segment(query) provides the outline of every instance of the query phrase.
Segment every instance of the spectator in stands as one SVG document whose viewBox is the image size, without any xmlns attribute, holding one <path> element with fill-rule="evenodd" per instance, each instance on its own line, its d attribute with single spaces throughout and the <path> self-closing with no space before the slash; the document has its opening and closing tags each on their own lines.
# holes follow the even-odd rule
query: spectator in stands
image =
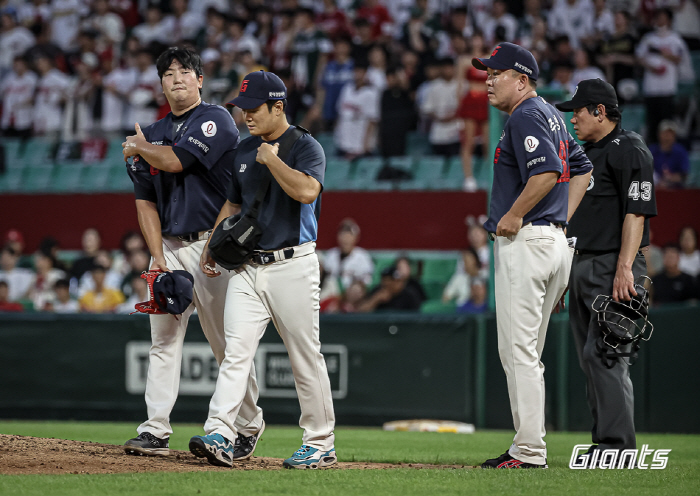
<svg viewBox="0 0 700 496">
<path fill-rule="evenodd" d="M 131 230 L 125 232 L 120 241 L 119 251 L 113 258 L 112 265 L 112 269 L 123 275 L 128 274 L 132 269 L 130 262 L 130 256 L 132 252 L 146 250 L 146 247 L 144 239 L 141 233 Z"/>
<path fill-rule="evenodd" d="M 488 243 L 488 234 L 482 225 L 486 220 L 485 216 L 482 215 L 477 219 L 472 216 L 468 216 L 466 220 L 468 228 L 467 235 L 469 246 L 475 250 L 478 255 L 481 266 L 481 275 L 486 278 L 489 276 L 490 258 L 490 251 Z"/>
<path fill-rule="evenodd" d="M 128 270 L 124 276 L 120 285 L 119 288 L 127 297 L 132 295 L 132 286 L 131 282 L 134 276 L 139 276 L 145 271 L 149 270 L 150 261 L 150 257 L 147 251 L 143 249 L 134 249 L 128 253 L 128 262 L 127 266 Z"/>
<path fill-rule="evenodd" d="M 414 276 L 414 272 L 411 261 L 405 254 L 397 258 L 393 265 L 395 266 L 398 276 L 402 279 L 406 280 L 406 284 L 414 293 L 418 294 L 421 300 L 421 303 L 427 299 L 426 293 L 418 279 Z"/>
<path fill-rule="evenodd" d="M 200 30 L 204 27 L 203 18 L 200 14 L 187 10 L 188 6 L 188 0 L 170 0 L 170 6 L 173 12 L 164 18 L 162 22 L 165 32 L 169 34 L 169 45 L 176 45 L 186 40 L 195 40 L 199 34 Z M 191 3 L 197 3 L 195 0 Z"/>
<path fill-rule="evenodd" d="M 133 133 L 132 124 L 128 120 L 130 112 L 129 103 L 130 92 L 136 84 L 137 73 L 133 65 L 133 60 L 132 56 L 125 56 L 124 61 L 124 67 L 120 66 L 119 61 L 102 60 L 104 75 L 98 83 L 101 88 L 101 104 L 102 108 L 101 121 L 101 128 L 109 139 L 123 138 L 125 134 Z"/>
<path fill-rule="evenodd" d="M 160 82 L 157 71 L 153 63 L 153 55 L 148 49 L 141 49 L 136 53 L 135 64 L 136 74 L 134 86 L 130 88 L 129 97 L 130 110 L 128 121 L 132 129 L 136 122 L 143 128 L 157 121 L 158 107 L 163 98 Z"/>
<path fill-rule="evenodd" d="M 86 292 L 79 300 L 81 311 L 88 313 L 112 313 L 116 311 L 117 307 L 125 301 L 125 297 L 119 290 L 111 288 L 105 287 L 106 267 L 96 263 L 90 270 L 91 278 L 94 283 L 94 288 Z"/>
<path fill-rule="evenodd" d="M 408 132 L 416 127 L 417 116 L 414 105 L 408 90 L 408 82 L 404 70 L 397 68 L 389 68 L 386 73 L 387 87 L 382 93 L 380 103 L 380 118 L 378 126 L 378 133 L 380 153 L 383 158 L 387 158 L 395 156 L 401 156 L 406 154 L 406 144 Z"/>
<path fill-rule="evenodd" d="M 615 30 L 615 25 L 613 13 L 606 5 L 606 0 L 593 0 L 593 13 L 591 30 L 581 40 L 582 48 L 589 50 L 594 49 L 602 40 L 610 37 Z"/>
<path fill-rule="evenodd" d="M 39 250 L 45 255 L 49 257 L 52 261 L 53 267 L 57 269 L 67 273 L 67 269 L 66 265 L 63 261 L 59 260 L 60 250 L 60 246 L 58 241 L 54 238 L 50 236 L 45 236 L 41 241 L 39 245 Z"/>
<path fill-rule="evenodd" d="M 374 264 L 371 257 L 367 251 L 357 245 L 360 235 L 360 226 L 353 220 L 347 217 L 339 224 L 337 235 L 338 246 L 328 250 L 324 258 L 324 267 L 331 276 L 337 278 L 341 283 L 342 288 L 348 288 L 354 280 L 359 280 L 366 286 L 371 283 L 374 269 Z"/>
<path fill-rule="evenodd" d="M 678 89 L 680 65 L 688 49 L 682 38 L 670 29 L 673 16 L 671 9 L 658 9 L 654 17 L 654 30 L 644 35 L 636 49 L 637 62 L 644 67 L 643 91 L 646 105 L 647 141 L 655 142 L 658 134 L 658 127 L 661 121 L 674 118 L 675 110 L 675 96 Z"/>
<path fill-rule="evenodd" d="M 359 0 L 359 6 L 356 11 L 356 18 L 368 20 L 370 26 L 372 39 L 374 41 L 391 37 L 393 26 L 391 17 L 386 7 L 377 0 Z"/>
<path fill-rule="evenodd" d="M 113 260 L 109 251 L 105 250 L 99 250 L 95 256 L 93 262 L 93 267 L 97 265 L 105 269 L 105 273 L 103 279 L 103 287 L 120 291 L 121 285 L 123 278 L 122 274 L 112 268 Z M 78 294 L 81 296 L 96 288 L 96 283 L 93 278 L 93 271 L 91 270 L 84 273 L 79 280 L 78 287 Z"/>
<path fill-rule="evenodd" d="M 397 269 L 396 265 L 392 265 L 382 271 L 380 283 L 367 296 L 358 306 L 358 311 L 363 312 L 369 312 L 386 310 L 397 311 L 414 311 L 419 310 L 423 299 L 416 289 L 408 283 L 408 278 L 404 277 Z"/>
<path fill-rule="evenodd" d="M 461 260 L 447 284 L 442 295 L 442 303 L 448 303 L 454 301 L 458 308 L 465 305 L 470 298 L 472 282 L 481 277 L 482 264 L 475 249 L 471 247 L 461 253 Z"/>
<path fill-rule="evenodd" d="M 24 312 L 24 307 L 19 303 L 9 300 L 9 289 L 7 281 L 0 279 L 0 313 L 5 312 Z"/>
<path fill-rule="evenodd" d="M 366 78 L 367 66 L 366 62 L 356 62 L 353 71 L 353 81 L 345 85 L 342 89 L 337 103 L 338 117 L 334 134 L 334 141 L 339 154 L 345 158 L 351 160 L 371 154 L 376 149 L 377 125 L 379 118 L 379 103 L 380 93 L 376 88 L 370 85 Z"/>
<path fill-rule="evenodd" d="M 457 307 L 457 313 L 472 314 L 477 314 L 486 312 L 488 308 L 488 298 L 487 285 L 485 280 L 481 278 L 474 278 L 470 284 L 470 297 L 465 303 Z"/>
<path fill-rule="evenodd" d="M 462 95 L 457 114 L 463 120 L 463 130 L 460 152 L 464 177 L 462 189 L 469 192 L 478 190 L 478 185 L 473 173 L 473 156 L 479 142 L 482 147 L 482 152 L 488 149 L 488 130 L 489 110 L 488 95 L 486 83 L 487 74 L 473 67 L 471 60 L 476 57 L 486 57 L 489 53 L 485 45 L 483 37 L 477 32 L 471 39 L 471 46 L 470 53 L 458 59 L 457 68 L 458 94 Z"/>
<path fill-rule="evenodd" d="M 71 84 L 70 77 L 54 67 L 54 63 L 47 55 L 39 54 L 34 63 L 39 76 L 34 103 L 34 128 L 35 134 L 52 139 L 57 139 L 64 123 L 64 113 L 63 109 Z"/>
<path fill-rule="evenodd" d="M 339 311 L 342 313 L 352 313 L 361 312 L 360 307 L 367 295 L 367 290 L 366 286 L 362 281 L 354 280 L 344 291 L 340 300 L 339 307 Z"/>
<path fill-rule="evenodd" d="M 28 293 L 28 298 L 31 299 L 35 310 L 40 311 L 46 311 L 48 304 L 54 299 L 54 286 L 57 281 L 64 278 L 66 274 L 62 271 L 54 267 L 53 258 L 39 251 L 34 254 L 34 263 L 35 273 L 32 284 Z"/>
<path fill-rule="evenodd" d="M 0 281 L 5 281 L 9 287 L 8 301 L 16 301 L 26 297 L 34 278 L 33 272 L 28 269 L 17 267 L 19 256 L 10 246 L 5 245 L 0 253 Z"/>
<path fill-rule="evenodd" d="M 226 38 L 226 15 L 224 10 L 219 10 L 214 7 L 208 7 L 206 10 L 206 20 L 204 34 L 203 46 L 210 48 L 220 48 L 221 45 Z M 201 2 L 192 2 L 193 5 L 201 5 Z"/>
<path fill-rule="evenodd" d="M 599 45 L 597 61 L 605 72 L 607 81 L 611 83 L 618 91 L 618 97 L 624 101 L 630 100 L 632 96 L 619 91 L 619 83 L 624 80 L 634 80 L 636 67 L 635 50 L 637 40 L 630 30 L 630 14 L 625 11 L 617 11 L 614 15 L 615 32 L 610 36 L 603 39 Z"/>
<path fill-rule="evenodd" d="M 698 237 L 697 232 L 692 226 L 685 226 L 681 231 L 679 237 L 679 243 L 680 249 L 678 266 L 680 270 L 696 278 L 700 275 L 700 251 L 698 248 Z"/>
<path fill-rule="evenodd" d="M 524 5 L 524 12 L 519 23 L 518 36 L 521 46 L 531 51 L 537 48 L 534 42 L 536 37 L 535 33 L 539 25 L 544 24 L 546 33 L 546 22 L 543 16 L 542 5 L 541 0 L 525 0 Z"/>
<path fill-rule="evenodd" d="M 139 274 L 129 274 L 129 280 L 128 299 L 117 307 L 116 313 L 125 314 L 129 314 L 135 311 L 135 304 L 150 300 L 149 299 L 148 292 L 148 285 L 145 279 L 141 278 Z"/>
<path fill-rule="evenodd" d="M 299 8 L 296 13 L 294 20 L 296 31 L 291 47 L 292 58 L 291 63 L 292 76 L 294 87 L 304 95 L 310 95 L 310 101 L 303 102 L 305 107 L 309 107 L 313 104 L 314 87 L 326 64 L 328 55 L 333 49 L 331 42 L 327 37 L 314 23 L 315 14 L 312 8 Z"/>
<path fill-rule="evenodd" d="M 125 29 L 123 20 L 119 15 L 109 10 L 109 0 L 93 0 L 90 15 L 83 19 L 81 26 L 81 30 L 91 30 L 98 33 L 97 42 L 97 48 L 98 52 L 108 54 L 111 59 L 119 56 L 122 43 L 125 37 Z M 173 9 L 176 4 L 184 0 L 175 0 L 173 3 Z"/>
<path fill-rule="evenodd" d="M 5 7 L 0 12 L 0 81 L 12 69 L 14 59 L 19 56 L 23 55 L 35 42 L 35 36 L 25 27 L 17 24 L 17 10 L 13 7 Z"/>
<path fill-rule="evenodd" d="M 369 51 L 374 45 L 371 26 L 368 20 L 364 18 L 357 18 L 353 21 L 354 31 L 354 35 L 352 39 L 353 46 L 352 49 L 351 56 L 354 61 L 360 61 L 367 63 L 369 56 Z"/>
<path fill-rule="evenodd" d="M 663 270 L 663 249 L 657 245 L 653 243 L 653 229 L 649 229 L 649 244 L 646 249 L 642 250 L 645 257 L 647 268 L 647 275 L 652 278 Z"/>
<path fill-rule="evenodd" d="M 291 47 L 295 34 L 295 30 L 292 11 L 284 10 L 279 13 L 278 19 L 279 23 L 268 43 L 266 49 L 270 64 L 271 71 L 277 74 L 282 70 L 289 69 L 291 58 Z M 288 89 L 291 86 L 287 85 Z"/>
<path fill-rule="evenodd" d="M 323 9 L 316 17 L 316 23 L 319 28 L 328 35 L 330 39 L 335 40 L 341 37 L 348 38 L 352 33 L 347 17 L 343 10 L 339 8 L 335 0 L 323 0 Z"/>
<path fill-rule="evenodd" d="M 600 79 L 606 82 L 606 76 L 598 67 L 591 65 L 589 53 L 586 49 L 580 48 L 574 52 L 574 64 L 575 68 L 572 75 L 572 80 L 575 87 L 580 81 L 588 79 Z"/>
<path fill-rule="evenodd" d="M 94 118 L 97 93 L 93 71 L 97 69 L 99 61 L 95 53 L 84 53 L 74 67 L 76 74 L 66 95 L 67 99 L 64 115 L 63 139 L 69 141 L 82 141 L 88 138 L 94 130 Z"/>
<path fill-rule="evenodd" d="M 101 243 L 101 237 L 99 231 L 94 228 L 88 228 L 82 233 L 81 243 L 83 252 L 79 258 L 75 260 L 71 268 L 71 276 L 79 280 L 94 264 L 94 259 L 100 249 Z"/>
<path fill-rule="evenodd" d="M 548 86 L 550 90 L 561 91 L 565 93 L 564 98 L 568 98 L 568 96 L 573 94 L 576 88 L 576 84 L 573 78 L 574 71 L 574 67 L 572 63 L 568 61 L 561 61 L 552 65 L 552 80 Z"/>
<path fill-rule="evenodd" d="M 386 77 L 387 63 L 387 59 L 388 55 L 385 49 L 382 45 L 377 44 L 370 49 L 368 56 L 368 62 L 367 79 L 371 85 L 378 89 L 381 94 L 387 85 Z"/>
<path fill-rule="evenodd" d="M 68 314 L 79 313 L 80 309 L 79 302 L 71 297 L 70 290 L 70 281 L 67 279 L 60 279 L 54 284 L 54 288 L 55 297 L 49 303 L 47 309 L 49 311 L 60 314 Z"/>
<path fill-rule="evenodd" d="M 550 12 L 547 20 L 550 34 L 566 35 L 569 37 L 572 47 L 577 49 L 581 44 L 581 40 L 590 36 L 593 30 L 594 10 L 590 0 L 558 0 L 554 5 Z"/>
<path fill-rule="evenodd" d="M 323 313 L 335 313 L 339 311 L 341 298 L 342 294 L 339 282 L 337 278 L 330 275 L 325 268 L 324 257 L 320 252 L 318 255 L 320 271 L 320 311 Z"/>
<path fill-rule="evenodd" d="M 353 71 L 354 63 L 350 56 L 351 50 L 351 40 L 344 36 L 337 36 L 333 42 L 333 55 L 330 61 L 326 64 L 317 87 L 315 102 L 310 112 L 313 118 L 321 118 L 323 130 L 333 130 L 338 114 L 337 104 L 343 87 L 353 80 Z"/>
<path fill-rule="evenodd" d="M 148 3 L 144 18 L 144 22 L 133 28 L 132 33 L 139 41 L 144 48 L 154 41 L 162 44 L 168 44 L 172 34 L 167 31 L 168 26 L 163 21 L 163 13 L 158 2 Z"/>
<path fill-rule="evenodd" d="M 689 0 L 681 0 L 677 2 L 672 3 L 676 5 L 673 26 L 673 30 L 682 36 L 688 46 L 689 50 L 695 51 L 700 50 L 700 6 L 697 1 Z"/>
<path fill-rule="evenodd" d="M 25 243 L 23 234 L 17 229 L 12 228 L 7 231 L 4 238 L 3 245 L 9 246 L 18 256 L 21 256 L 24 252 Z"/>
<path fill-rule="evenodd" d="M 652 294 L 652 301 L 654 305 L 677 302 L 687 301 L 695 297 L 695 286 L 693 277 L 686 273 L 681 271 L 679 267 L 680 253 L 678 245 L 674 244 L 669 244 L 664 247 L 664 271 L 652 279 L 653 283 L 651 290 Z"/>
<path fill-rule="evenodd" d="M 678 127 L 674 121 L 666 119 L 659 123 L 658 130 L 658 143 L 653 143 L 649 147 L 654 159 L 654 177 L 655 185 L 659 188 L 672 189 L 683 188 L 690 168 L 689 155 L 684 146 L 676 141 L 677 137 Z"/>
<path fill-rule="evenodd" d="M 508 3 L 504 0 L 494 0 L 492 6 L 491 14 L 484 23 L 482 29 L 486 44 L 490 46 L 503 41 L 514 42 L 518 31 L 518 22 L 516 18 L 508 12 Z M 497 36 L 497 30 L 500 28 L 503 34 L 501 37 Z"/>
<path fill-rule="evenodd" d="M 33 116 L 34 95 L 37 78 L 36 74 L 30 70 L 27 61 L 21 56 L 16 56 L 13 62 L 13 71 L 4 79 L 0 80 L 0 92 L 2 92 L 2 135 L 9 137 L 17 137 L 26 140 L 31 137 L 32 132 Z"/>
<path fill-rule="evenodd" d="M 47 0 L 33 0 L 30 2 L 25 2 L 18 7 L 17 14 L 19 23 L 35 33 L 42 29 L 46 25 L 50 24 L 52 11 L 51 6 Z"/>
<path fill-rule="evenodd" d="M 65 53 L 75 48 L 75 44 L 79 29 L 81 15 L 87 13 L 87 7 L 85 3 L 79 0 L 51 0 L 51 28 L 50 30 L 53 42 L 61 48 Z"/>
<path fill-rule="evenodd" d="M 226 52 L 241 53 L 249 50 L 255 63 L 260 63 L 262 53 L 260 43 L 252 36 L 245 31 L 246 27 L 246 21 L 238 17 L 234 17 L 228 20 L 227 29 L 227 36 L 221 45 L 221 50 Z M 245 70 L 238 71 L 243 75 L 250 73 Z"/>
<path fill-rule="evenodd" d="M 455 74 L 455 65 L 453 59 L 445 58 L 439 62 L 440 68 L 439 77 L 429 83 L 426 89 L 425 100 L 421 101 L 420 111 L 432 120 L 429 138 L 433 154 L 448 157 L 457 156 L 460 152 L 460 134 L 462 127 L 462 122 L 457 115 L 459 101 L 457 92 L 458 84 Z"/>
</svg>

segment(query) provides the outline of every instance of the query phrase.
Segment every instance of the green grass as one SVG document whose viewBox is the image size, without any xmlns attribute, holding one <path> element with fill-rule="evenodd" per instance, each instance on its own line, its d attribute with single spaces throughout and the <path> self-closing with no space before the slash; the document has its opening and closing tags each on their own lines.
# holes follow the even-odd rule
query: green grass
<svg viewBox="0 0 700 496">
<path fill-rule="evenodd" d="M 551 433 L 547 435 L 550 469 L 545 471 L 527 470 L 497 471 L 458 469 L 428 470 L 402 469 L 393 470 L 261 471 L 225 471 L 189 473 L 118 474 L 114 475 L 0 476 L 0 495 L 92 495 L 107 496 L 138 493 L 149 496 L 164 495 L 316 495 L 333 496 L 356 495 L 447 495 L 458 494 L 481 495 L 505 494 L 512 495 L 568 494 L 621 495 L 698 494 L 700 485 L 700 455 L 697 449 L 700 435 L 638 434 L 638 445 L 647 444 L 653 449 L 672 449 L 666 470 L 569 470 L 568 463 L 572 447 L 589 441 L 586 433 Z M 512 439 L 512 432 L 484 431 L 469 435 L 427 433 L 387 432 L 376 429 L 339 428 L 336 432 L 336 448 L 341 461 L 408 462 L 475 465 L 504 451 Z M 135 425 L 122 423 L 0 421 L 0 433 L 121 444 L 135 434 Z M 300 444 L 301 432 L 298 428 L 269 426 L 256 451 L 256 455 L 282 458 L 290 455 Z M 185 450 L 190 436 L 202 433 L 201 426 L 176 424 L 171 441 L 171 448 Z"/>
</svg>

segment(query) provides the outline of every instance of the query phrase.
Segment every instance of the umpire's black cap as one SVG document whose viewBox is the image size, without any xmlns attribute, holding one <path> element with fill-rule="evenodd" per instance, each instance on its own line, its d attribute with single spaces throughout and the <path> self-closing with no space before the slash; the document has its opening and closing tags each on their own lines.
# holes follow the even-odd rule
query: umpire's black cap
<svg viewBox="0 0 700 496">
<path fill-rule="evenodd" d="M 556 104 L 555 107 L 561 111 L 567 112 L 590 105 L 595 105 L 602 104 L 608 107 L 617 107 L 618 103 L 617 96 L 614 87 L 610 84 L 598 78 L 594 79 L 589 79 L 579 82 L 572 96 L 571 100 Z"/>
<path fill-rule="evenodd" d="M 528 76 L 530 79 L 537 80 L 539 73 L 538 65 L 532 53 L 520 46 L 509 42 L 503 42 L 496 46 L 491 54 L 490 58 L 472 58 L 472 65 L 479 70 L 485 70 L 489 68 L 497 70 L 508 70 L 513 69 Z"/>
<path fill-rule="evenodd" d="M 287 98 L 287 89 L 283 82 L 276 74 L 260 70 L 250 73 L 243 79 L 238 96 L 226 104 L 239 107 L 244 110 L 251 110 L 260 106 L 269 100 L 283 100 Z"/>
</svg>

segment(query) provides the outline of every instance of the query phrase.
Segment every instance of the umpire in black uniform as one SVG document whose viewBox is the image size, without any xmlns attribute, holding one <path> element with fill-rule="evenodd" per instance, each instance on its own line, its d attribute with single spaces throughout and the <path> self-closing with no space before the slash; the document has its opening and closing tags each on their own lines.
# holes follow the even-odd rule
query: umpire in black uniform
<svg viewBox="0 0 700 496">
<path fill-rule="evenodd" d="M 587 398 L 593 417 L 592 440 L 594 444 L 591 449 L 636 449 L 634 422 L 634 394 L 627 361 L 620 357 L 606 361 L 600 352 L 601 332 L 592 304 L 598 295 L 611 295 L 615 301 L 628 301 L 635 295 L 634 280 L 647 273 L 645 259 L 641 249 L 649 245 L 649 218 L 657 214 L 653 178 L 653 161 L 651 153 L 639 134 L 620 128 L 621 115 L 615 91 L 611 85 L 599 79 L 588 79 L 580 82 L 571 100 L 555 105 L 560 111 L 573 112 L 572 122 L 578 139 L 585 142 L 584 149 L 594 168 L 587 191 L 571 219 L 567 234 L 577 239 L 570 278 L 570 321 L 581 366 L 587 378 Z"/>
</svg>

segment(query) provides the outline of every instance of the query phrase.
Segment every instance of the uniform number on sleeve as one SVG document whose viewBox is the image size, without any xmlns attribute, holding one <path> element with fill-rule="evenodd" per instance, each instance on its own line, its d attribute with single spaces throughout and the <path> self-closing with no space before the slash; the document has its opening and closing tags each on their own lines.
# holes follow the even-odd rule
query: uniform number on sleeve
<svg viewBox="0 0 700 496">
<path fill-rule="evenodd" d="M 652 186 L 649 181 L 645 181 L 641 182 L 641 188 L 639 181 L 633 181 L 630 185 L 628 191 L 628 197 L 634 200 L 640 200 L 640 196 L 643 201 L 650 201 L 651 197 Z"/>
</svg>

